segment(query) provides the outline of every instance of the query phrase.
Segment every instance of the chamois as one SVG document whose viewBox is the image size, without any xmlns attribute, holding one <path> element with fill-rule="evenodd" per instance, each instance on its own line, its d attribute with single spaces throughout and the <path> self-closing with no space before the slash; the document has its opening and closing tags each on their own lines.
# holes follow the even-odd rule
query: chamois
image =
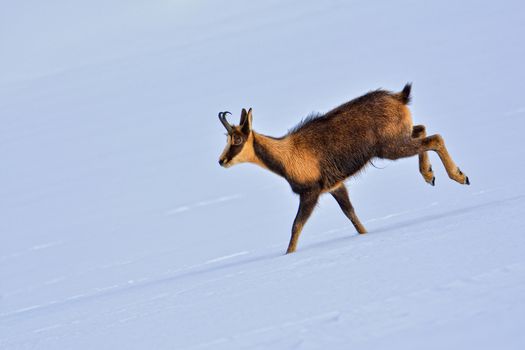
<svg viewBox="0 0 525 350">
<path fill-rule="evenodd" d="M 254 163 L 283 177 L 288 181 L 293 191 L 301 197 L 297 214 L 293 223 L 291 239 L 286 254 L 296 251 L 298 239 L 304 225 L 313 211 L 320 195 L 329 192 L 360 234 L 365 234 L 366 230 L 358 218 L 350 201 L 344 181 L 361 170 L 374 158 L 394 160 L 415 155 L 419 155 L 419 170 L 426 182 L 433 186 L 436 180 L 426 151 L 435 151 L 439 156 L 450 178 L 461 184 L 470 185 L 468 177 L 457 167 L 446 149 L 443 138 L 439 135 L 426 136 L 425 126 L 419 125 L 413 126 L 411 114 L 407 106 L 410 101 L 411 84 L 406 84 L 402 91 L 398 93 L 379 89 L 345 103 L 323 115 L 316 115 L 308 117 L 282 137 L 276 138 L 259 134 L 252 129 L 252 109 L 242 109 L 239 126 L 229 124 L 225 116 L 231 112 L 219 112 L 219 118 L 227 131 L 227 144 L 219 160 L 220 165 L 227 168 L 236 164 L 245 162 Z"/>
</svg>

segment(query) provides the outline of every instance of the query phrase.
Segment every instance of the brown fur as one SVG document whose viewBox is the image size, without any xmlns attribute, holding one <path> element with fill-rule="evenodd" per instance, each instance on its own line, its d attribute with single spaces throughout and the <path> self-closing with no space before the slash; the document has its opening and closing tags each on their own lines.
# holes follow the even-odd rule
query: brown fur
<svg viewBox="0 0 525 350">
<path fill-rule="evenodd" d="M 303 147 L 292 135 L 279 140 L 268 137 L 252 132 L 253 137 L 255 137 L 260 145 L 266 149 L 268 149 L 276 160 L 284 165 L 285 177 L 296 183 L 309 183 L 317 181 L 321 176 L 318 158 L 311 148 Z"/>
<path fill-rule="evenodd" d="M 345 214 L 352 222 L 359 233 L 366 233 L 365 229 L 358 219 L 348 196 L 344 181 L 361 170 L 375 157 L 394 160 L 415 155 L 419 155 L 419 169 L 426 182 L 434 185 L 435 180 L 427 153 L 430 150 L 437 152 L 445 167 L 450 178 L 462 184 L 469 184 L 469 179 L 456 166 L 449 154 L 440 135 L 426 136 L 425 127 L 421 125 L 413 126 L 411 114 L 407 106 L 410 100 L 411 87 L 408 83 L 400 93 L 394 93 L 383 90 L 376 90 L 348 102 L 322 115 L 316 115 L 309 117 L 281 138 L 274 138 L 257 133 L 252 130 L 252 111 L 242 110 L 240 126 L 233 126 L 228 139 L 228 143 L 218 162 L 223 166 L 228 167 L 237 163 L 248 162 L 257 164 L 272 171 L 285 178 L 290 184 L 293 191 L 300 195 L 300 205 L 292 230 L 292 235 L 287 253 L 295 251 L 301 230 L 314 208 L 321 193 L 330 192 L 337 201 Z M 237 146 L 233 144 L 234 138 L 241 141 Z"/>
</svg>

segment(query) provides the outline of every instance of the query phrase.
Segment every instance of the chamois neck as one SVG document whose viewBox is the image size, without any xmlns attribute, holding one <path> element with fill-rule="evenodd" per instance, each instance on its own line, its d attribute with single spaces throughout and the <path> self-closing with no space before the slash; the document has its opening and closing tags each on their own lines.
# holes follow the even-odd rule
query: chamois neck
<svg viewBox="0 0 525 350">
<path fill-rule="evenodd" d="M 289 141 L 286 137 L 279 139 L 257 133 L 252 130 L 253 140 L 253 147 L 255 156 L 258 164 L 281 176 L 286 177 L 283 159 L 289 155 L 286 154 L 289 149 Z"/>
</svg>

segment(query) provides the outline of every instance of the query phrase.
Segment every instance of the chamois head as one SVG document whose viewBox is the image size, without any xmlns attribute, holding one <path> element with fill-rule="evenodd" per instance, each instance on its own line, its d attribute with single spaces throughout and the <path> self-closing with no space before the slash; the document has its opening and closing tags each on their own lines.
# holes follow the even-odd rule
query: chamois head
<svg viewBox="0 0 525 350">
<path fill-rule="evenodd" d="M 239 126 L 231 125 L 226 119 L 226 115 L 232 113 L 228 112 L 220 112 L 218 115 L 220 120 L 226 129 L 227 131 L 227 144 L 219 159 L 219 164 L 224 167 L 229 167 L 239 163 L 251 161 L 253 157 L 253 137 L 251 132 L 252 130 L 252 111 L 251 107 L 247 112 L 243 107 L 241 114 Z"/>
</svg>

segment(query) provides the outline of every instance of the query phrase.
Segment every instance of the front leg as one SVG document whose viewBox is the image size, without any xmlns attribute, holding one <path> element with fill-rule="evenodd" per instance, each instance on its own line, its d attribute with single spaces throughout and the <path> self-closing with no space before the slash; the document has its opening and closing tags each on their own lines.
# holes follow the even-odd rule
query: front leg
<svg viewBox="0 0 525 350">
<path fill-rule="evenodd" d="M 362 224 L 355 213 L 354 209 L 349 198 L 348 192 L 345 185 L 341 183 L 341 185 L 331 192 L 332 196 L 335 198 L 344 214 L 349 218 L 356 229 L 360 234 L 366 233 L 366 229 Z"/>
<path fill-rule="evenodd" d="M 317 192 L 308 192 L 300 195 L 300 203 L 298 211 L 293 224 L 292 230 L 292 234 L 291 238 L 286 254 L 292 253 L 296 250 L 298 239 L 304 225 L 310 216 L 317 203 L 320 194 Z"/>
</svg>

